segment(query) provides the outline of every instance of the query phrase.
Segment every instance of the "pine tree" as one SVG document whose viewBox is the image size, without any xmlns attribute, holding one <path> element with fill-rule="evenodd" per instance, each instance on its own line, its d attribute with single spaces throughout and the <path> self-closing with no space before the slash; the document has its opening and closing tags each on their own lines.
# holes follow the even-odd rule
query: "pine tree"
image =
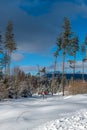
<svg viewBox="0 0 87 130">
<path fill-rule="evenodd" d="M 13 27 L 13 25 L 11 21 L 9 21 L 6 28 L 5 37 L 5 47 L 7 50 L 8 55 L 9 59 L 8 66 L 8 75 L 10 75 L 10 70 L 11 56 L 12 52 L 17 49 L 16 46 L 16 44 L 14 40 Z"/>
<path fill-rule="evenodd" d="M 4 67 L 4 73 L 6 77 L 7 74 L 7 66 L 9 62 L 9 57 L 7 53 L 4 53 L 4 55 L 2 59 L 2 63 Z"/>
<path fill-rule="evenodd" d="M 60 51 L 62 51 L 62 57 L 63 55 L 62 64 L 62 78 L 63 92 L 63 97 L 64 95 L 64 88 L 65 90 L 64 81 L 64 77 L 65 63 L 65 58 L 66 54 L 69 54 L 69 50 L 71 49 L 73 53 L 73 55 L 75 55 L 75 51 L 76 51 L 73 45 L 73 49 L 72 46 L 72 42 L 74 45 L 76 41 L 77 43 L 77 39 L 75 36 L 73 39 L 73 33 L 71 31 L 71 27 L 69 19 L 65 17 L 64 20 L 63 28 L 63 32 L 61 33 L 60 34 L 58 38 L 57 39 L 57 46 Z"/>
<path fill-rule="evenodd" d="M 78 45 L 79 41 L 77 36 L 73 36 L 70 42 L 72 43 L 68 46 L 68 51 L 69 55 L 73 56 L 74 57 L 73 64 L 73 79 L 75 75 L 75 70 L 76 66 L 75 68 L 76 58 L 76 53 L 78 52 L 79 48 L 79 43 Z"/>
<path fill-rule="evenodd" d="M 83 56 L 82 57 L 82 78 L 84 82 L 84 62 L 86 62 L 87 61 L 87 35 L 85 36 L 84 42 L 81 44 L 81 52 Z M 85 55 L 85 58 L 84 55 Z M 85 55 L 86 54 L 86 55 Z"/>
<path fill-rule="evenodd" d="M 55 57 L 54 62 L 54 72 L 55 74 L 57 62 L 58 52 L 57 50 L 53 53 L 54 59 Z"/>
<path fill-rule="evenodd" d="M 2 35 L 0 35 L 0 80 L 2 77 L 2 72 L 3 66 L 2 62 L 3 54 L 2 41 Z"/>
</svg>

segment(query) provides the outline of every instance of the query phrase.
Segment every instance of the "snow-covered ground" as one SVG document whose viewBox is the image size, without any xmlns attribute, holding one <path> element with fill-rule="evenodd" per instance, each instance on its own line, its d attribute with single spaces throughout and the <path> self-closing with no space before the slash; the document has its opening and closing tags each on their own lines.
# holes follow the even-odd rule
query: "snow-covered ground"
<svg viewBox="0 0 87 130">
<path fill-rule="evenodd" d="M 41 126 L 40 126 L 34 130 L 87 130 L 87 109 L 83 110 L 82 110 L 78 112 L 72 113 L 72 115 L 70 115 L 66 114 L 66 117 L 52 121 L 49 122 Z"/>
<path fill-rule="evenodd" d="M 80 95 L 64 97 L 58 95 L 52 96 L 46 96 L 44 100 L 43 100 L 41 96 L 33 96 L 32 98 L 20 99 L 15 100 L 11 100 L 0 102 L 0 130 L 40 130 L 87 130 L 87 96 L 86 94 L 84 95 Z"/>
</svg>

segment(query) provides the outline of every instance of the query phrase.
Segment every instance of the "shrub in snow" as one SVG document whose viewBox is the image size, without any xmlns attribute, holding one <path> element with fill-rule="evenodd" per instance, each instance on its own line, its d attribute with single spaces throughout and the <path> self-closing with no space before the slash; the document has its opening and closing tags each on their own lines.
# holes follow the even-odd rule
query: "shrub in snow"
<svg viewBox="0 0 87 130">
<path fill-rule="evenodd" d="M 31 89 L 30 91 L 30 86 L 28 85 L 26 81 L 22 81 L 24 82 L 20 82 L 19 86 L 18 90 L 19 88 L 18 93 L 18 95 L 22 97 L 27 97 L 32 96 Z"/>
<path fill-rule="evenodd" d="M 8 86 L 4 84 L 2 83 L 4 82 L 0 82 L 0 100 L 5 99 L 3 98 L 8 98 L 8 89 L 7 91 Z"/>
</svg>

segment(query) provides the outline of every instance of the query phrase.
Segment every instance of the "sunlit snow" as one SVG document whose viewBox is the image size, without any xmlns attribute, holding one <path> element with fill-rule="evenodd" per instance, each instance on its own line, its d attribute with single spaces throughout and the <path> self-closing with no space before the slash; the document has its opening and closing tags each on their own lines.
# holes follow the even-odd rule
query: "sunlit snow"
<svg viewBox="0 0 87 130">
<path fill-rule="evenodd" d="M 62 97 L 61 95 L 57 95 L 51 96 L 52 95 L 45 96 L 45 99 L 43 100 L 42 96 L 40 96 L 36 95 L 31 98 L 20 99 L 12 100 L 1 101 L 0 104 L 0 130 L 40 130 L 87 130 L 87 96 L 86 94 L 84 95 L 70 96 L 66 96 Z"/>
</svg>

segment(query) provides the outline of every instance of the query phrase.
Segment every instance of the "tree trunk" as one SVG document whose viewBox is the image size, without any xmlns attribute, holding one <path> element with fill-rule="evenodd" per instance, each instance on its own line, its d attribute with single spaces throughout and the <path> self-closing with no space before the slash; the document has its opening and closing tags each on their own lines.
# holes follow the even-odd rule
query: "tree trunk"
<svg viewBox="0 0 87 130">
<path fill-rule="evenodd" d="M 84 61 L 82 61 L 82 79 L 84 82 Z"/>
<path fill-rule="evenodd" d="M 56 70 L 57 58 L 57 57 L 55 57 L 54 66 L 54 74 Z"/>
<path fill-rule="evenodd" d="M 7 75 L 7 69 L 6 64 L 5 62 L 4 74 L 5 79 Z"/>
<path fill-rule="evenodd" d="M 10 70 L 11 58 L 11 51 L 9 51 L 9 55 L 8 53 L 9 57 L 8 68 L 8 76 L 10 76 Z"/>
<path fill-rule="evenodd" d="M 74 63 L 73 74 L 73 81 L 75 78 L 75 67 L 76 59 L 76 55 L 74 55 Z"/>
<path fill-rule="evenodd" d="M 62 64 L 62 83 L 63 93 L 63 97 L 64 95 L 64 91 L 65 87 L 64 82 L 64 74 L 65 62 L 65 53 L 63 51 L 63 57 L 62 61 L 63 59 Z"/>
</svg>

